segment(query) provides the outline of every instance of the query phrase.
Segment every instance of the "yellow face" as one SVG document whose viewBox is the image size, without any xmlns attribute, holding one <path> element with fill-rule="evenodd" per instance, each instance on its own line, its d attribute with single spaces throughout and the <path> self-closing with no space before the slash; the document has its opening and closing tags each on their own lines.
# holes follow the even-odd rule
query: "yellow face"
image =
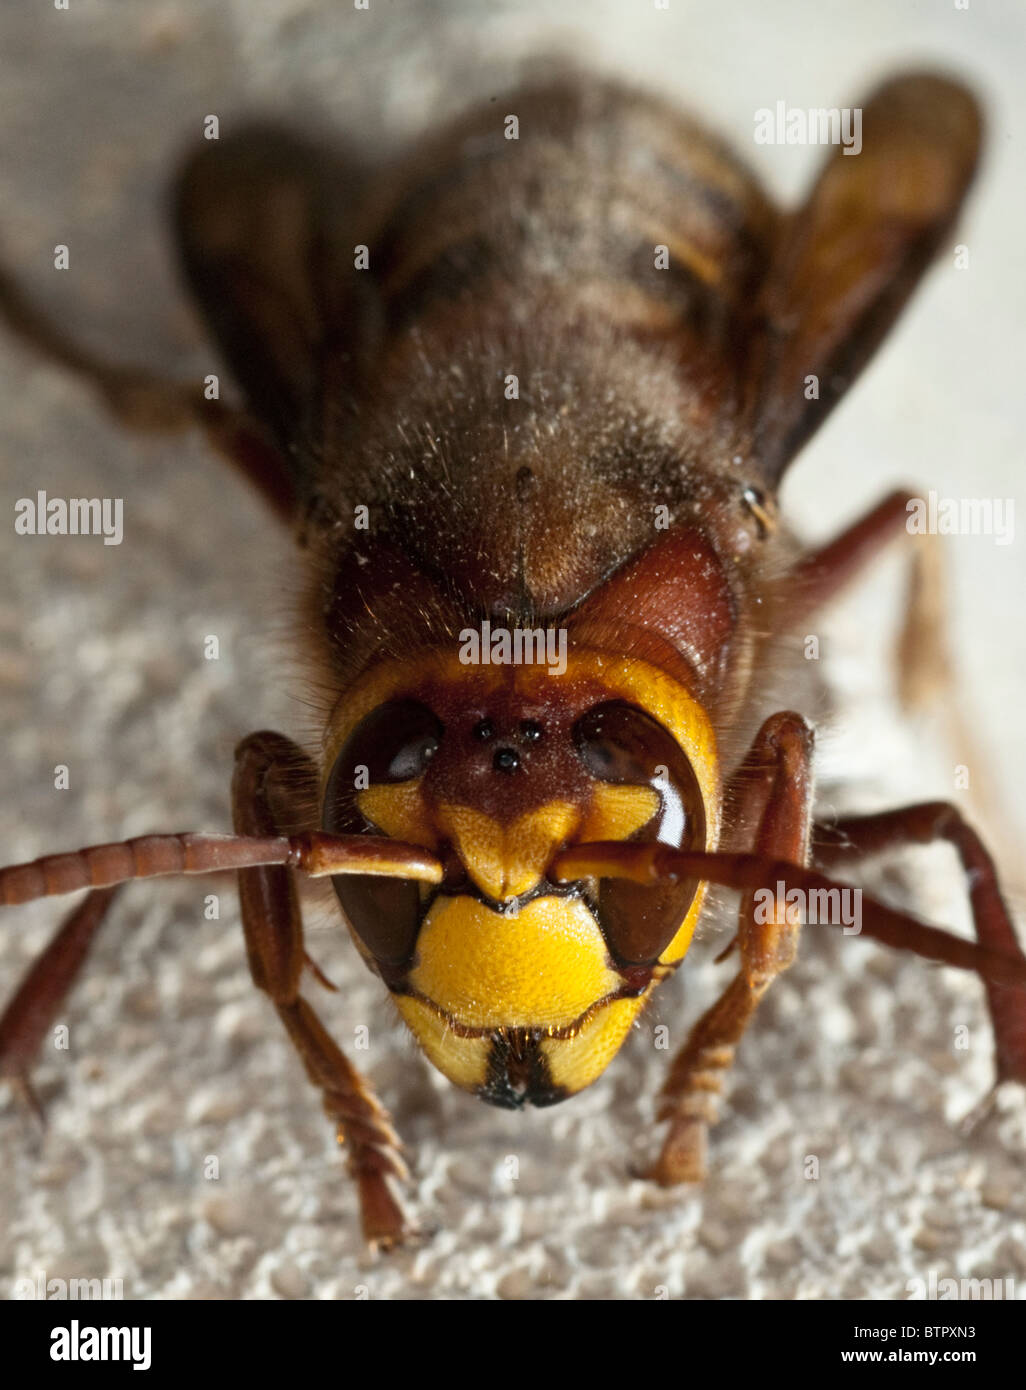
<svg viewBox="0 0 1026 1390">
<path fill-rule="evenodd" d="M 602 840 L 655 839 L 700 850 L 716 846 L 719 786 L 714 739 L 704 711 L 682 686 L 657 668 L 585 648 L 572 651 L 565 673 L 556 676 L 539 666 L 467 667 L 446 655 L 380 667 L 354 689 L 329 736 L 324 789 L 324 828 L 340 833 L 367 830 L 430 848 L 446 867 L 438 887 L 339 877 L 335 886 L 362 954 L 388 984 L 404 1019 L 430 1060 L 454 1083 L 500 1105 L 551 1104 L 589 1085 L 611 1061 L 654 987 L 685 956 L 701 906 L 705 885 L 690 883 L 644 888 L 617 881 L 558 884 L 547 877 L 554 856 L 569 845 Z"/>
</svg>

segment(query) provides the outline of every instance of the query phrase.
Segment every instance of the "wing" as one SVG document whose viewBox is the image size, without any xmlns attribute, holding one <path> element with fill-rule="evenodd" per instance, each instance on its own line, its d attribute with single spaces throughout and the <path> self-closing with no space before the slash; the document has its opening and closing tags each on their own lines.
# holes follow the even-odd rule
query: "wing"
<svg viewBox="0 0 1026 1390">
<path fill-rule="evenodd" d="M 332 328 L 346 318 L 336 302 L 352 275 L 338 272 L 337 258 L 345 252 L 352 269 L 352 249 L 343 228 L 363 176 L 356 163 L 337 150 L 275 126 L 251 125 L 228 137 L 206 143 L 187 159 L 173 190 L 174 218 L 180 256 L 188 284 L 250 410 L 272 431 L 293 473 L 292 482 L 301 494 L 308 486 L 312 468 L 320 368 Z"/>
<path fill-rule="evenodd" d="M 761 326 L 753 343 L 745 421 L 748 443 L 772 487 L 865 366 L 919 282 L 952 225 L 975 170 L 981 135 L 981 114 L 972 96 L 958 84 L 929 74 L 911 74 L 891 80 L 876 91 L 863 108 L 861 153 L 848 155 L 839 148 L 826 163 L 804 206 L 786 223 L 761 295 Z M 806 400 L 805 379 L 812 374 L 819 378 L 819 399 Z"/>
</svg>

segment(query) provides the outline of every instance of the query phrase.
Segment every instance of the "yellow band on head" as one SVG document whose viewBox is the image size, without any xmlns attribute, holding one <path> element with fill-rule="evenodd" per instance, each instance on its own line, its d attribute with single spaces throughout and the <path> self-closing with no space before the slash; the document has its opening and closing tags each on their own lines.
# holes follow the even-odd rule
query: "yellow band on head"
<svg viewBox="0 0 1026 1390">
<path fill-rule="evenodd" d="M 720 774 L 715 735 L 704 707 L 679 681 L 647 662 L 587 647 L 571 648 L 565 674 L 553 676 L 544 665 L 464 665 L 455 652 L 433 649 L 409 660 L 384 662 L 370 669 L 339 702 L 325 735 L 322 799 L 335 761 L 352 732 L 365 717 L 386 701 L 411 695 L 428 683 L 458 684 L 473 678 L 479 690 L 482 685 L 503 688 L 512 672 L 516 688 L 529 697 L 545 684 L 587 677 L 604 687 L 610 698 L 620 698 L 640 707 L 672 733 L 693 767 L 703 799 L 707 832 L 707 850 L 717 848 L 720 826 Z"/>
</svg>

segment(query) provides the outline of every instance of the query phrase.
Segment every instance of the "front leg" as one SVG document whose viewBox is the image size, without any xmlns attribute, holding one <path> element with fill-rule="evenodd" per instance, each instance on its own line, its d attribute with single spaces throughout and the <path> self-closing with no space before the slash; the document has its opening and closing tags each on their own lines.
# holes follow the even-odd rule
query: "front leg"
<svg viewBox="0 0 1026 1390">
<path fill-rule="evenodd" d="M 306 959 L 301 915 L 294 870 L 280 865 L 239 870 L 241 912 L 253 982 L 269 995 L 312 1081 L 322 1092 L 324 1109 L 335 1125 L 339 1144 L 348 1145 L 348 1169 L 358 1183 L 364 1237 L 371 1246 L 395 1246 L 411 1233 L 394 1189 L 395 1180 L 406 1181 L 408 1174 L 390 1118 L 369 1085 L 332 1040 L 309 1003 L 299 993 L 300 979 Z M 279 834 L 275 796 L 287 796 L 287 782 L 298 771 L 309 776 L 312 766 L 295 744 L 278 734 L 264 732 L 251 735 L 238 746 L 233 787 L 233 813 L 236 833 L 253 836 Z"/>
<path fill-rule="evenodd" d="M 794 961 L 800 922 L 797 911 L 778 900 L 769 912 L 762 906 L 765 896 L 760 890 L 750 890 L 742 900 L 737 941 L 742 969 L 720 998 L 699 1020 L 673 1063 L 662 1090 L 658 1118 L 671 1123 L 658 1160 L 645 1175 L 665 1186 L 704 1179 L 708 1128 L 718 1120 L 717 1100 L 741 1039 L 771 981 Z M 812 731 L 800 715 L 780 712 L 763 723 L 728 797 L 732 797 L 743 821 L 758 817 L 755 852 L 767 858 L 801 864 L 807 863 L 812 801 Z"/>
<path fill-rule="evenodd" d="M 349 1146 L 350 1166 L 359 1183 L 365 1237 L 372 1243 L 395 1244 L 404 1234 L 403 1216 L 390 1184 L 407 1176 L 389 1118 L 363 1079 L 331 1041 L 308 1003 L 298 993 L 304 963 L 326 983 L 306 954 L 294 874 L 324 877 L 346 872 L 440 883 L 444 866 L 421 847 L 381 837 L 333 835 L 315 831 L 303 834 L 157 834 L 48 855 L 27 863 L 0 866 L 0 906 L 92 889 L 63 923 L 42 955 L 30 968 L 0 1018 L 0 1075 L 33 1101 L 28 1069 L 41 1043 L 76 982 L 119 884 L 153 877 L 238 871 L 250 969 L 256 983 L 270 995 L 315 1084 L 324 1092 L 324 1104 Z M 236 824 L 258 830 L 275 826 L 300 781 L 310 781 L 313 767 L 297 747 L 277 734 L 256 734 L 241 744 L 233 790 Z"/>
</svg>

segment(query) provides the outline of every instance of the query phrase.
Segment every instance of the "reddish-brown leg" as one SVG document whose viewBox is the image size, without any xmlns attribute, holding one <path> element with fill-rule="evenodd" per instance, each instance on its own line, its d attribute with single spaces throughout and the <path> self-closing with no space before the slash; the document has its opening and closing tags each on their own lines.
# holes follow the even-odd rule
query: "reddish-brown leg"
<svg viewBox="0 0 1026 1390">
<path fill-rule="evenodd" d="M 29 968 L 0 1019 L 0 1076 L 10 1080 L 31 1105 L 42 1124 L 44 1118 L 42 1107 L 31 1084 L 29 1073 L 43 1040 L 76 981 L 92 944 L 118 888 L 95 889 L 67 916 L 46 948 Z"/>
<path fill-rule="evenodd" d="M 747 891 L 741 903 L 738 940 L 742 969 L 717 1002 L 700 1018 L 673 1064 L 662 1090 L 658 1119 L 670 1121 L 670 1128 L 657 1161 L 646 1175 L 663 1185 L 700 1180 L 705 1176 L 708 1127 L 718 1119 L 718 1098 L 740 1042 L 759 1001 L 773 979 L 794 961 L 800 922 L 795 911 L 778 902 L 773 912 L 758 911 L 756 891 Z M 807 856 L 812 802 L 812 731 L 799 715 L 787 712 L 774 715 L 760 728 L 731 796 L 757 810 L 756 854 L 804 864 Z M 776 893 L 774 880 L 764 885 Z"/>
<path fill-rule="evenodd" d="M 999 856 L 1007 867 L 1017 864 L 1016 849 L 1000 838 L 1004 821 L 985 757 L 978 752 L 977 732 L 971 719 L 966 718 L 955 690 L 954 667 L 944 628 L 944 579 L 939 538 L 927 535 L 914 537 L 904 618 L 897 646 L 898 689 L 902 704 L 907 710 L 927 706 L 938 693 L 944 693 L 948 735 L 961 763 L 974 766 L 974 804 L 987 810 L 997 829 Z M 974 920 L 980 943 L 1007 954 L 1021 956 L 1010 918 L 998 890 L 994 864 L 980 841 L 955 808 L 941 802 L 843 822 L 852 831 L 847 845 L 829 844 L 842 827 L 823 832 L 825 864 L 878 853 L 892 845 L 947 839 L 957 848 L 970 881 Z M 794 570 L 799 616 L 826 602 L 859 573 L 888 540 L 903 530 L 912 493 L 898 490 L 829 543 L 807 555 Z M 997 1044 L 998 1077 L 1026 1081 L 1026 1012 L 1012 990 L 986 981 Z"/>
<path fill-rule="evenodd" d="M 904 532 L 909 556 L 908 578 L 902 623 L 894 651 L 900 704 L 906 711 L 925 711 L 935 707 L 944 722 L 944 733 L 956 753 L 956 762 L 974 767 L 972 801 L 986 816 L 1002 862 L 1014 873 L 1018 850 L 1001 837 L 1006 818 L 1001 812 L 1002 798 L 993 781 L 988 758 L 980 753 L 978 731 L 958 695 L 957 673 L 947 633 L 943 539 L 934 535 L 907 535 L 909 493 L 896 490 L 831 541 L 804 556 L 791 573 L 787 623 L 796 625 L 833 598 L 849 583 L 854 581 L 885 545 Z"/>
<path fill-rule="evenodd" d="M 830 826 L 815 826 L 814 859 L 827 867 L 856 861 L 905 846 L 946 841 L 956 850 L 965 871 L 975 931 L 981 946 L 1009 957 L 1026 960 L 1001 893 L 993 860 L 977 835 L 953 804 L 932 801 L 872 815 L 845 818 Z M 1021 991 L 984 978 L 996 1047 L 996 1084 L 1011 1080 L 1026 1084 L 1026 1001 Z"/>
<path fill-rule="evenodd" d="M 408 1178 L 397 1137 L 386 1112 L 368 1084 L 331 1039 L 311 1007 L 299 994 L 300 977 L 306 961 L 301 914 L 294 871 L 281 866 L 244 869 L 239 874 L 242 917 L 251 971 L 256 984 L 270 996 L 311 1080 L 322 1091 L 324 1109 L 336 1127 L 338 1141 L 347 1145 L 349 1170 L 358 1182 L 364 1236 L 370 1245 L 393 1246 L 410 1234 L 393 1183 Z M 311 771 L 301 751 L 285 737 L 267 732 L 251 735 L 237 748 L 233 795 L 235 831 L 242 835 L 261 836 L 277 834 L 278 806 L 289 798 L 288 783 L 298 771 Z"/>
<path fill-rule="evenodd" d="M 939 692 L 952 688 L 952 663 L 945 634 L 942 556 L 937 536 L 913 536 L 904 619 L 896 648 L 899 690 L 903 706 L 910 709 L 925 705 Z M 866 568 L 884 546 L 905 530 L 912 493 L 902 490 L 889 494 L 871 510 L 828 543 L 804 556 L 792 572 L 792 598 L 789 608 L 789 622 L 798 622 L 831 600 Z"/>
<path fill-rule="evenodd" d="M 364 1232 L 369 1243 L 394 1244 L 407 1232 L 392 1182 L 408 1176 L 390 1120 L 368 1086 L 328 1036 L 308 1003 L 299 996 L 299 978 L 306 963 L 323 984 L 333 987 L 306 956 L 294 874 L 317 877 L 350 872 L 440 881 L 443 865 L 418 847 L 370 836 L 331 836 L 316 831 L 285 836 L 272 830 L 293 802 L 301 782 L 310 783 L 312 769 L 299 749 L 277 734 L 256 734 L 241 745 L 233 790 L 236 821 L 242 832 L 235 835 L 181 834 L 152 835 L 43 857 L 32 862 L 0 867 L 0 904 L 14 904 L 88 888 L 93 889 L 65 921 L 41 957 L 32 965 L 0 1020 L 0 1071 L 33 1100 L 27 1076 L 30 1062 L 78 976 L 118 884 L 139 878 L 238 870 L 249 963 L 255 982 L 270 995 L 314 1083 L 323 1090 L 325 1107 L 348 1146 L 350 1167 L 359 1182 Z"/>
<path fill-rule="evenodd" d="M 283 520 L 292 520 L 296 501 L 289 469 L 264 427 L 254 417 L 221 401 L 208 399 L 201 387 L 182 384 L 108 362 L 80 348 L 25 297 L 11 277 L 0 266 L 0 317 L 11 331 L 39 353 L 84 379 L 99 395 L 108 409 L 126 427 L 143 432 L 176 433 L 195 426 L 203 430 L 211 444 L 228 462 L 241 471 Z"/>
<path fill-rule="evenodd" d="M 1023 1080 L 1023 1036 L 1026 1029 L 1026 953 L 1019 947 L 988 853 L 957 810 L 942 802 L 855 819 L 819 831 L 822 859 L 871 854 L 901 843 L 928 843 L 945 838 L 957 847 L 967 872 L 979 945 L 932 926 L 863 894 L 861 898 L 861 935 L 891 947 L 908 950 L 925 959 L 976 973 L 985 984 L 998 1038 L 998 1080 Z M 783 883 L 785 893 L 798 889 L 804 896 L 854 892 L 852 885 L 795 862 L 761 853 L 682 851 L 659 845 L 614 841 L 579 845 L 558 854 L 549 871 L 555 882 L 574 882 L 589 878 L 617 877 L 644 884 L 688 877 L 748 892 Z M 698 1024 L 666 1083 L 675 1094 L 669 1117 L 676 1127 L 652 1176 L 666 1183 L 701 1173 L 701 1122 L 708 1124 L 715 1115 L 714 1097 L 757 1000 L 744 970 L 721 999 Z M 772 932 L 764 939 L 780 970 L 786 963 L 779 950 L 787 942 L 787 920 L 779 922 L 776 942 Z M 744 918 L 738 940 L 744 941 Z"/>
<path fill-rule="evenodd" d="M 863 516 L 826 544 L 807 553 L 792 570 L 793 600 L 788 614 L 796 621 L 832 599 L 861 572 L 888 542 L 900 533 L 908 519 L 907 505 L 913 494 L 903 490 L 890 493 Z"/>
</svg>

